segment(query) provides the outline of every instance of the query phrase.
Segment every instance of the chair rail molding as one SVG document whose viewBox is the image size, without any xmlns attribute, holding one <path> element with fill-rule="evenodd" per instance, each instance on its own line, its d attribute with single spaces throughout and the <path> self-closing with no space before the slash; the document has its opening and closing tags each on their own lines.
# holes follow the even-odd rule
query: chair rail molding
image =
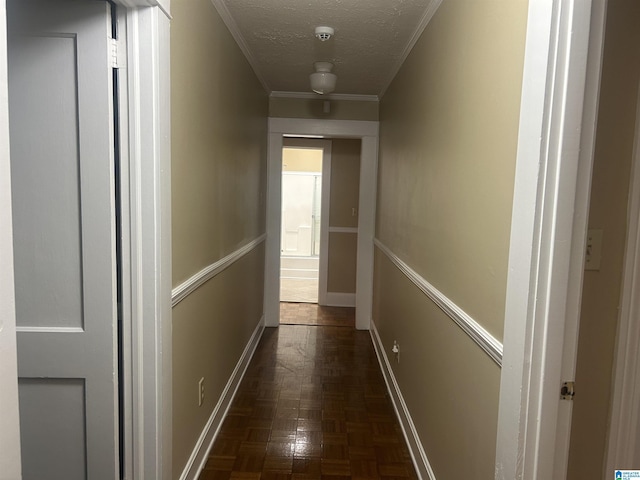
<svg viewBox="0 0 640 480">
<path fill-rule="evenodd" d="M 174 307 L 192 293 L 205 283 L 232 265 L 237 261 L 252 251 L 266 239 L 266 233 L 262 235 L 246 244 L 240 248 L 201 270 L 172 290 L 172 307 Z"/>
<path fill-rule="evenodd" d="M 441 292 L 403 261 L 378 239 L 374 239 L 374 243 L 405 276 L 419 289 L 428 297 L 472 339 L 498 366 L 502 366 L 503 344 L 493 337 L 488 331 L 444 294 Z"/>
</svg>

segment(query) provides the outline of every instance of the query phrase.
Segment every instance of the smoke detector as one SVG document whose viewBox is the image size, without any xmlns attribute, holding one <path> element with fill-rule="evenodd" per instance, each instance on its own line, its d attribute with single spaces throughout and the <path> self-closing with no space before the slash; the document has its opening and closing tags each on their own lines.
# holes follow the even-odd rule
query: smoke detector
<svg viewBox="0 0 640 480">
<path fill-rule="evenodd" d="M 324 26 L 319 26 L 315 28 L 315 35 L 319 40 L 323 42 L 329 40 L 334 34 L 334 30 L 332 27 Z"/>
</svg>

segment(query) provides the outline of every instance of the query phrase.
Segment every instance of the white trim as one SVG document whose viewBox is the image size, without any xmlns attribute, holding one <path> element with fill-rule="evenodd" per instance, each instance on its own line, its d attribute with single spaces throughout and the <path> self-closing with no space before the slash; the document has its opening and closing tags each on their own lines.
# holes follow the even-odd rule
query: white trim
<svg viewBox="0 0 640 480">
<path fill-rule="evenodd" d="M 277 91 L 272 91 L 269 96 L 272 98 L 281 98 L 304 99 L 326 100 L 343 101 L 379 102 L 379 97 L 375 95 L 347 94 L 333 94 L 321 95 L 310 92 L 299 92 Z"/>
<path fill-rule="evenodd" d="M 170 479 L 172 474 L 172 399 L 171 274 L 171 203 L 170 86 L 169 49 L 170 19 L 161 8 L 133 8 L 126 11 L 127 63 L 127 84 L 129 104 L 128 115 L 129 161 L 129 203 L 131 262 L 131 386 L 133 429 L 133 466 L 133 478 Z"/>
<path fill-rule="evenodd" d="M 584 267 L 593 163 L 599 95 L 606 9 L 606 1 L 594 1 L 592 5 L 586 80 L 585 86 L 583 120 L 581 130 L 580 149 L 573 221 L 573 233 L 571 249 L 569 279 L 567 291 L 567 304 L 565 318 L 565 336 L 560 377 L 562 382 L 575 380 L 580 316 L 581 314 Z M 556 453 L 553 470 L 553 479 L 565 479 L 567 474 L 573 405 L 573 401 L 562 401 L 559 405 L 556 427 Z"/>
<path fill-rule="evenodd" d="M 0 477 L 13 480 L 21 480 L 21 444 L 20 439 L 17 362 L 14 270 L 12 210 L 10 163 L 8 97 L 7 48 L 7 24 L 5 0 L 0 0 L 0 473 Z"/>
<path fill-rule="evenodd" d="M 326 141 L 322 137 L 316 138 L 310 138 L 305 136 L 301 137 L 291 137 L 283 136 L 283 148 L 310 149 L 320 149 L 325 147 Z"/>
<path fill-rule="evenodd" d="M 260 339 L 264 330 L 264 317 L 262 317 L 255 329 L 231 375 L 198 440 L 190 456 L 180 477 L 180 480 L 197 480 L 205 465 L 216 436 L 220 429 L 243 377 L 257 347 Z"/>
<path fill-rule="evenodd" d="M 353 234 L 357 234 L 358 232 L 358 228 L 356 227 L 334 227 L 330 226 L 328 230 L 330 234 L 331 233 Z"/>
<path fill-rule="evenodd" d="M 281 230 L 281 200 L 283 136 L 279 133 L 272 133 L 269 129 L 268 142 L 267 188 L 266 226 L 265 263 L 264 304 L 265 326 L 274 327 L 279 326 L 280 308 L 280 286 Z"/>
<path fill-rule="evenodd" d="M 503 346 L 501 342 L 496 339 L 476 321 L 450 299 L 421 276 L 395 254 L 386 246 L 381 241 L 376 238 L 373 242 L 405 276 L 419 289 L 427 296 L 448 316 L 500 367 L 502 364 Z"/>
<path fill-rule="evenodd" d="M 578 169 L 592 0 L 567 0 L 562 2 L 544 1 L 529 3 L 515 178 L 505 311 L 504 350 L 498 418 L 498 435 L 496 449 L 496 479 L 523 480 L 552 479 L 556 455 L 564 455 L 563 446 L 556 442 L 562 363 L 574 232 L 573 218 L 578 186 Z"/>
<path fill-rule="evenodd" d="M 330 207 L 330 187 L 331 183 L 332 143 L 330 140 L 308 140 L 305 142 L 319 145 L 323 149 L 322 172 L 321 200 L 320 250 L 319 255 L 318 290 L 318 305 L 326 305 L 327 299 L 328 266 L 329 248 L 329 234 L 328 230 Z M 287 141 L 284 143 L 291 143 Z"/>
<path fill-rule="evenodd" d="M 282 173 L 283 175 L 300 176 L 313 176 L 322 175 L 322 172 L 310 171 L 283 171 Z"/>
<path fill-rule="evenodd" d="M 378 171 L 378 139 L 377 135 L 362 137 L 360 170 L 358 232 L 357 244 L 356 299 L 356 328 L 362 330 L 368 330 L 373 313 L 374 246 L 373 241 L 375 235 Z"/>
<path fill-rule="evenodd" d="M 252 68 L 256 76 L 266 91 L 270 94 L 271 90 L 266 80 L 262 75 L 258 63 L 252 53 L 238 27 L 238 26 L 223 0 L 210 0 L 215 8 L 245 57 Z"/>
<path fill-rule="evenodd" d="M 251 241 L 245 245 L 226 256 L 203 269 L 173 289 L 171 295 L 172 307 L 174 307 L 201 286 L 208 281 L 229 267 L 237 261 L 252 251 L 266 239 L 266 234 L 262 234 L 261 236 Z"/>
<path fill-rule="evenodd" d="M 372 341 L 383 375 L 389 393 L 395 410 L 399 420 L 414 465 L 419 478 L 423 479 L 436 480 L 436 478 L 420 439 L 417 431 L 394 374 L 374 322 L 371 321 L 370 333 Z"/>
<path fill-rule="evenodd" d="M 640 352 L 638 348 L 640 344 L 640 100 L 637 105 L 636 118 L 636 128 L 632 169 L 627 216 L 627 235 L 620 311 L 617 335 L 611 406 L 611 413 L 605 464 L 605 471 L 612 472 L 616 469 L 637 468 L 640 457 L 638 452 L 640 437 Z"/>
<path fill-rule="evenodd" d="M 328 306 L 339 307 L 356 307 L 356 293 L 330 292 L 326 293 L 325 301 L 322 305 Z"/>
<path fill-rule="evenodd" d="M 306 135 L 323 136 L 334 138 L 356 138 L 369 136 L 373 136 L 377 137 L 379 132 L 379 122 L 373 121 L 335 120 L 283 118 L 271 117 L 268 120 L 270 132 L 281 136 L 290 135 L 305 137 Z"/>
<path fill-rule="evenodd" d="M 15 330 L 19 333 L 25 332 L 32 333 L 83 333 L 86 331 L 80 327 L 48 327 L 26 326 L 17 326 Z"/>
<path fill-rule="evenodd" d="M 309 135 L 336 138 L 362 138 L 360 177 L 359 211 L 356 293 L 356 329 L 369 329 L 372 310 L 373 288 L 373 240 L 375 225 L 375 217 L 377 174 L 378 122 L 365 121 L 269 118 L 268 161 L 267 174 L 268 180 L 267 197 L 267 231 L 265 265 L 265 278 L 264 309 L 266 326 L 277 327 L 279 323 L 279 298 L 281 191 L 282 149 L 284 135 L 304 136 Z"/>
<path fill-rule="evenodd" d="M 443 0 L 430 0 L 420 21 L 410 40 L 394 66 L 391 70 L 388 78 L 378 96 L 380 98 L 382 98 L 409 55 L 415 45 L 440 6 Z"/>
<path fill-rule="evenodd" d="M 167 18 L 171 19 L 170 6 L 170 0 L 114 0 L 119 4 L 124 6 L 128 8 L 133 8 L 158 7 L 164 13 Z"/>
</svg>

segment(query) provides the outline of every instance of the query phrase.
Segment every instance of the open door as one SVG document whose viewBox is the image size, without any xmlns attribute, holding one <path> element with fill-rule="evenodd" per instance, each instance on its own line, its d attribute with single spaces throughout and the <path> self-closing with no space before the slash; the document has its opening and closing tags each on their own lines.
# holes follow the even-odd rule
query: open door
<svg viewBox="0 0 640 480">
<path fill-rule="evenodd" d="M 10 130 L 14 231 L 16 306 L 21 437 L 24 479 L 115 479 L 118 475 L 117 259 L 115 238 L 114 141 L 113 87 L 111 58 L 111 8 L 108 2 L 73 0 L 9 0 L 8 5 L 8 54 Z"/>
</svg>

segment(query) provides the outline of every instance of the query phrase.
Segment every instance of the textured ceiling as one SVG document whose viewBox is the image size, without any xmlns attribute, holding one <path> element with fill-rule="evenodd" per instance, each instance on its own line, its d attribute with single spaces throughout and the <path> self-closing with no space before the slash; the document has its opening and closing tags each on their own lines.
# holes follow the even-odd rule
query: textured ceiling
<svg viewBox="0 0 640 480">
<path fill-rule="evenodd" d="M 335 64 L 333 71 L 338 77 L 335 94 L 376 95 L 383 93 L 422 30 L 436 2 L 432 0 L 212 0 L 268 91 L 293 92 L 310 92 L 309 75 L 314 72 L 313 63 L 317 61 L 329 61 Z M 335 28 L 335 37 L 325 42 L 320 41 L 314 37 L 315 26 L 324 25 Z"/>
</svg>

